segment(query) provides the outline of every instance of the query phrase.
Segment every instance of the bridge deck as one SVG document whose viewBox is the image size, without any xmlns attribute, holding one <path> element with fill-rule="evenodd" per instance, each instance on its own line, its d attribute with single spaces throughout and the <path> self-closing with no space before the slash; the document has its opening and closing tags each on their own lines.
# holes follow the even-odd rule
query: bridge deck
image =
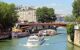
<svg viewBox="0 0 80 50">
<path fill-rule="evenodd" d="M 21 24 L 19 25 L 26 26 L 37 26 L 42 25 L 40 26 L 44 25 L 43 26 L 49 25 L 48 26 L 50 25 L 51 27 L 52 25 L 59 26 L 66 26 L 66 23 L 62 22 L 54 22 L 52 23 L 29 23 Z"/>
</svg>

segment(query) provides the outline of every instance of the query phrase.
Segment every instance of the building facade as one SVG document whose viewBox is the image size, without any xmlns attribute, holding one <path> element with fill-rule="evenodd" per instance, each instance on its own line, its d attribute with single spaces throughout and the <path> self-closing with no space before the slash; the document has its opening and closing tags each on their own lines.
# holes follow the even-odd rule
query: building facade
<svg viewBox="0 0 80 50">
<path fill-rule="evenodd" d="M 32 7 L 22 6 L 20 6 L 16 8 L 16 11 L 19 13 L 17 13 L 19 16 L 18 20 L 21 21 L 22 21 L 35 22 L 37 22 L 36 13 L 36 9 L 35 9 Z M 60 14 L 56 14 L 57 19 L 56 22 L 64 22 L 65 20 L 64 21 L 64 16 L 63 16 Z"/>
<path fill-rule="evenodd" d="M 19 16 L 18 20 L 21 21 L 25 21 L 32 22 L 36 22 L 37 21 L 36 18 L 36 10 L 31 7 L 19 7 L 16 9 L 18 13 L 17 13 Z"/>
<path fill-rule="evenodd" d="M 65 17 L 64 16 L 60 14 L 56 14 L 57 20 L 56 18 L 56 22 L 65 22 Z"/>
</svg>

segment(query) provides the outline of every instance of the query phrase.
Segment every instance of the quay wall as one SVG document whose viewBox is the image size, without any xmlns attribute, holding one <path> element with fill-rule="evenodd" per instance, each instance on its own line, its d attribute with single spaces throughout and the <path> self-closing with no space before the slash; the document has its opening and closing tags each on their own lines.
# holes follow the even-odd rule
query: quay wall
<svg viewBox="0 0 80 50">
<path fill-rule="evenodd" d="M 72 43 L 70 35 L 67 35 L 67 38 L 68 42 L 69 42 L 75 45 L 80 47 L 80 29 L 76 27 L 78 29 L 74 29 L 74 41 Z"/>
</svg>

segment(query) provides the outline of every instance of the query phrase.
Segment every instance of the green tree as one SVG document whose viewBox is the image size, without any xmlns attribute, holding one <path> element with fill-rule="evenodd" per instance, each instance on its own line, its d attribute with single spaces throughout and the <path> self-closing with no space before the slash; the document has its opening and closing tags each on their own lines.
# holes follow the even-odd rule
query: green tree
<svg viewBox="0 0 80 50">
<path fill-rule="evenodd" d="M 18 16 L 16 11 L 15 10 L 15 5 L 13 4 L 9 4 L 2 2 L 0 2 L 0 24 L 2 25 L 4 29 L 8 29 L 14 26 L 14 25 L 17 20 Z"/>
<path fill-rule="evenodd" d="M 54 9 L 52 8 L 43 7 L 41 8 L 37 8 L 36 12 L 37 20 L 40 22 L 51 22 L 56 20 L 56 15 L 55 17 Z"/>
<path fill-rule="evenodd" d="M 75 22 L 76 18 L 73 16 L 65 16 L 65 21 L 68 22 Z"/>
<path fill-rule="evenodd" d="M 67 25 L 67 33 L 70 37 L 71 41 L 74 42 L 74 24 L 70 23 L 68 24 Z"/>
<path fill-rule="evenodd" d="M 73 14 L 75 17 L 79 17 L 80 15 L 80 0 L 74 0 L 73 5 Z"/>
<path fill-rule="evenodd" d="M 77 17 L 75 21 L 78 23 L 76 24 L 80 24 L 80 16 L 78 17 Z"/>
</svg>

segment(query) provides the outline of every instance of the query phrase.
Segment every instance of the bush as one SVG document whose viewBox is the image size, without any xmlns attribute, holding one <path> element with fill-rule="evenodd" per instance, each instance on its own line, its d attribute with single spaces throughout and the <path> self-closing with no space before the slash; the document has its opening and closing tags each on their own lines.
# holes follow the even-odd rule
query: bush
<svg viewBox="0 0 80 50">
<path fill-rule="evenodd" d="M 67 33 L 70 37 L 71 41 L 74 42 L 74 24 L 70 24 L 72 23 L 68 24 L 67 25 Z"/>
</svg>

